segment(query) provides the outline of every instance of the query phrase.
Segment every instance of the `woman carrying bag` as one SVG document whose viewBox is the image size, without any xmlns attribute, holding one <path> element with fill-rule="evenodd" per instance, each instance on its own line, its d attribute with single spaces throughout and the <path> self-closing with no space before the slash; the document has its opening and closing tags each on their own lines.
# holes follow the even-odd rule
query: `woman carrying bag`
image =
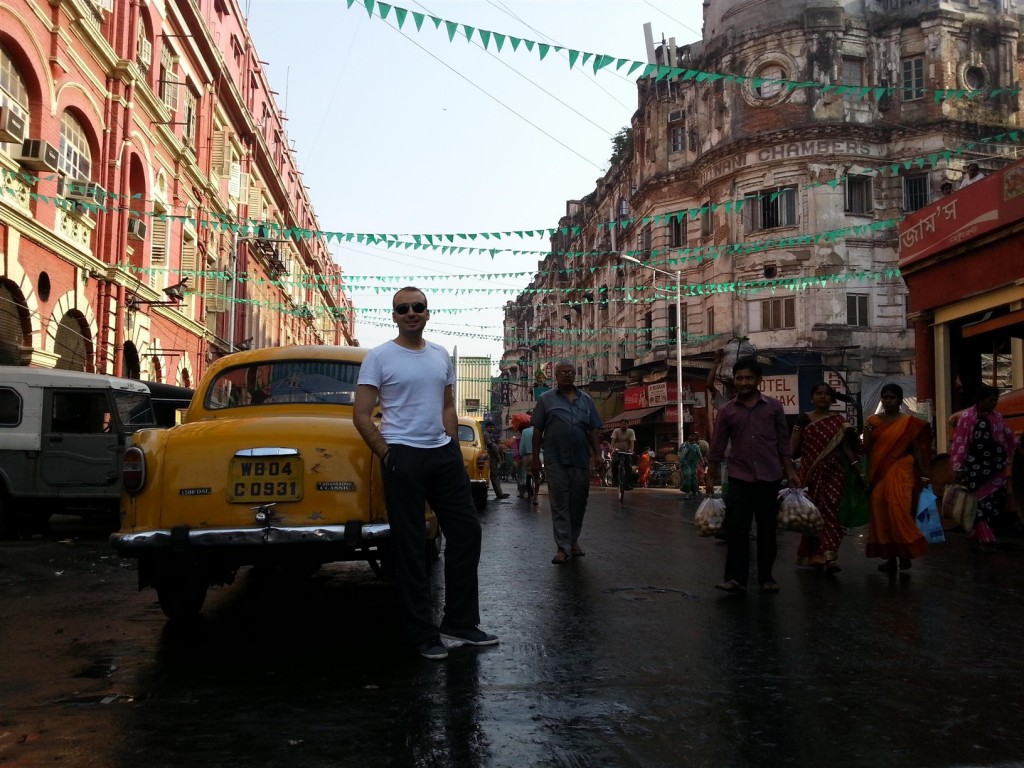
<svg viewBox="0 0 1024 768">
<path fill-rule="evenodd" d="M 845 466 L 857 466 L 854 448 L 856 437 L 850 424 L 846 422 L 843 414 L 832 411 L 831 407 L 836 401 L 836 395 L 829 383 L 821 382 L 812 387 L 811 400 L 814 410 L 800 414 L 791 436 L 791 450 L 794 457 L 801 457 L 801 487 L 807 488 L 807 495 L 822 515 L 824 526 L 818 535 L 802 535 L 797 554 L 797 565 L 824 568 L 827 573 L 838 573 L 841 569 L 837 562 L 839 548 L 844 534 L 839 515 L 846 477 Z"/>
<path fill-rule="evenodd" d="M 1007 499 L 1006 468 L 1017 446 L 1017 440 L 1001 415 L 995 410 L 999 397 L 998 388 L 984 384 L 979 389 L 976 405 L 964 412 L 957 422 L 950 459 L 957 482 L 976 498 L 976 518 L 970 534 L 979 545 L 993 545 L 996 541 L 992 526 L 1005 508 Z"/>
</svg>

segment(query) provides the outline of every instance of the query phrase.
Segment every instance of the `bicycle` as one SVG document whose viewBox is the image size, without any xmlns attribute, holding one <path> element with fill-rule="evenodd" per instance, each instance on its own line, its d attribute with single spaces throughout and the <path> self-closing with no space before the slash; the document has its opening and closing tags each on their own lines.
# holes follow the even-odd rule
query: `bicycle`
<svg viewBox="0 0 1024 768">
<path fill-rule="evenodd" d="M 543 466 L 539 476 L 535 481 L 533 473 L 529 470 L 527 470 L 525 479 L 526 497 L 531 503 L 536 504 L 535 498 L 539 495 L 539 487 L 544 483 L 543 470 Z"/>
<path fill-rule="evenodd" d="M 671 482 L 671 478 L 674 468 L 673 464 L 653 461 L 648 481 L 648 487 L 667 487 Z"/>
<path fill-rule="evenodd" d="M 621 504 L 624 500 L 625 492 L 630 484 L 630 476 L 632 472 L 632 454 L 628 452 L 616 450 L 614 453 L 618 459 L 616 475 L 616 483 L 618 490 L 618 496 Z"/>
</svg>

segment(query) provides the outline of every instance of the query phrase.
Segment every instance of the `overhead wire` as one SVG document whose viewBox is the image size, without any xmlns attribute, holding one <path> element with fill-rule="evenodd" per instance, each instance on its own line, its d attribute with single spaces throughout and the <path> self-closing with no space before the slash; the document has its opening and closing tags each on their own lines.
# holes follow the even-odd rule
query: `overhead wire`
<svg viewBox="0 0 1024 768">
<path fill-rule="evenodd" d="M 388 23 L 386 25 L 475 89 L 536 130 L 586 163 L 600 170 L 601 166 L 579 153 L 573 148 L 550 133 L 518 111 L 476 83 L 420 44 L 401 29 Z"/>
</svg>

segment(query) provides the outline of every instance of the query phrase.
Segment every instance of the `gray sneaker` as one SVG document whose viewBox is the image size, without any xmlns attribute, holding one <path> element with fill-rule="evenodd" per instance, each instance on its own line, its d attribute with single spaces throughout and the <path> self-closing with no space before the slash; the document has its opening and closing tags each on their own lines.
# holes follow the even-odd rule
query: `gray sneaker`
<svg viewBox="0 0 1024 768">
<path fill-rule="evenodd" d="M 442 625 L 440 631 L 443 638 L 474 646 L 488 646 L 498 644 L 499 640 L 496 635 L 486 633 L 476 627 L 462 628 L 455 628 Z"/>
<path fill-rule="evenodd" d="M 438 638 L 421 642 L 416 645 L 416 652 L 424 658 L 434 660 L 442 660 L 448 658 L 448 650 Z"/>
</svg>

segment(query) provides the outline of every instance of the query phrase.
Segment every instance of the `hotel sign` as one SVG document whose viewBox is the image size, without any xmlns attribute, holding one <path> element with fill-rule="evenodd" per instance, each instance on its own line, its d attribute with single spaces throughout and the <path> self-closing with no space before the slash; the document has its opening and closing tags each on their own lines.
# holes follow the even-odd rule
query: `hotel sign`
<svg viewBox="0 0 1024 768">
<path fill-rule="evenodd" d="M 763 396 L 770 397 L 779 400 L 783 406 L 784 412 L 788 415 L 795 415 L 799 413 L 798 390 L 798 378 L 797 374 L 777 375 L 765 374 L 762 379 L 759 388 Z"/>
</svg>

